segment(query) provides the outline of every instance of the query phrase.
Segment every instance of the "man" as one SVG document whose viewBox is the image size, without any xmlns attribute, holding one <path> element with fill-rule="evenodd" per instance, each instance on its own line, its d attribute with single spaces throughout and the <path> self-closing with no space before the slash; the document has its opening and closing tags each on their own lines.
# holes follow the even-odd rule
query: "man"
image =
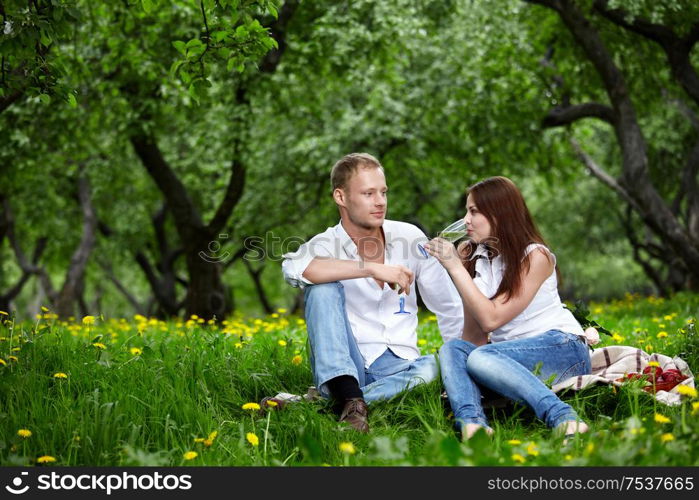
<svg viewBox="0 0 699 500">
<path fill-rule="evenodd" d="M 296 252 L 285 254 L 282 266 L 286 281 L 293 286 L 305 288 L 305 314 L 311 350 L 310 357 L 315 384 L 322 396 L 334 398 L 339 404 L 341 420 L 360 432 L 369 431 L 367 402 L 387 399 L 418 384 L 431 381 L 439 375 L 434 355 L 421 356 L 417 344 L 416 328 L 418 323 L 415 280 L 425 305 L 437 315 L 438 324 L 444 341 L 460 337 L 463 326 L 463 312 L 461 300 L 449 277 L 437 259 L 418 252 L 418 243 L 428 241 L 424 233 L 411 224 L 385 219 L 388 205 L 386 183 L 383 168 L 377 159 L 366 153 L 352 153 L 335 163 L 331 173 L 332 193 L 342 221 L 301 246 Z"/>
</svg>

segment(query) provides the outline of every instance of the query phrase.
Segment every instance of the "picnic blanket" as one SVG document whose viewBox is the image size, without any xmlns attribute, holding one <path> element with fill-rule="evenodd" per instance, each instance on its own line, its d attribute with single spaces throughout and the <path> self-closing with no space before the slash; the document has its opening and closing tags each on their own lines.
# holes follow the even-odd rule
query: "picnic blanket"
<svg viewBox="0 0 699 500">
<path fill-rule="evenodd" d="M 620 386 L 624 383 L 617 380 L 630 373 L 641 373 L 652 362 L 657 362 L 662 370 L 677 369 L 688 378 L 669 391 L 658 390 L 654 395 L 658 401 L 671 406 L 681 405 L 681 396 L 677 390 L 680 385 L 684 385 L 694 388 L 694 377 L 687 363 L 679 357 L 671 357 L 657 353 L 649 354 L 640 349 L 629 346 L 611 346 L 595 349 L 591 355 L 591 374 L 573 377 L 564 380 L 552 387 L 553 392 L 558 392 L 565 389 L 580 390 L 593 384 L 602 383 Z"/>
</svg>

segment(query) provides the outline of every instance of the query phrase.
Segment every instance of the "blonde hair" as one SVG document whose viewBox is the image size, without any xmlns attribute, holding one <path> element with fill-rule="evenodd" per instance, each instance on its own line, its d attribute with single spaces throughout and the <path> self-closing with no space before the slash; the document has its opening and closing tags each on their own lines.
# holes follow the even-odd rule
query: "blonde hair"
<svg viewBox="0 0 699 500">
<path fill-rule="evenodd" d="M 333 191 L 338 188 L 344 188 L 351 177 L 357 170 L 360 166 L 364 168 L 379 168 L 383 171 L 381 163 L 373 156 L 367 153 L 351 153 L 346 155 L 334 164 L 331 171 L 331 183 Z"/>
</svg>

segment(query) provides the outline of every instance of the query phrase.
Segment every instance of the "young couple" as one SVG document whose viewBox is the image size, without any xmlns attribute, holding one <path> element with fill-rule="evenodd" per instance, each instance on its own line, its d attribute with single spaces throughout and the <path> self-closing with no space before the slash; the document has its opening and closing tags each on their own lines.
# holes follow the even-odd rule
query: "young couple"
<svg viewBox="0 0 699 500">
<path fill-rule="evenodd" d="M 544 243 L 515 184 L 503 177 L 489 178 L 469 187 L 465 218 L 469 239 L 457 248 L 439 237 L 424 244 L 427 256 L 418 251 L 418 244 L 428 241 L 424 233 L 411 224 L 385 219 L 388 203 L 386 180 L 380 162 L 370 154 L 358 153 L 345 156 L 334 165 L 331 174 L 333 197 L 340 213 L 340 223 L 315 236 L 296 251 L 285 255 L 282 267 L 286 282 L 305 289 L 305 310 L 314 382 L 321 395 L 338 401 L 339 419 L 359 431 L 368 432 L 368 403 L 389 398 L 416 385 L 434 380 L 439 372 L 435 355 L 421 356 L 417 344 L 417 291 L 428 308 L 435 313 L 444 343 L 439 353 L 440 370 L 458 430 L 466 440 L 480 429 L 492 434 L 482 406 L 480 389 L 484 387 L 513 400 L 529 405 L 547 425 L 566 435 L 588 430 L 570 406 L 560 400 L 544 383 L 590 373 L 590 358 L 581 327 L 559 299 L 555 256 Z"/>
</svg>

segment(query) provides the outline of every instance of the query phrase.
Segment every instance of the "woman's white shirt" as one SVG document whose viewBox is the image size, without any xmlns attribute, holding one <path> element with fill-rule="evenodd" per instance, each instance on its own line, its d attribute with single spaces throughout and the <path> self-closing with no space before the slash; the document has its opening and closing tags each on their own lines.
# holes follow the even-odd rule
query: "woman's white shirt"
<svg viewBox="0 0 699 500">
<path fill-rule="evenodd" d="M 517 316 L 509 322 L 492 332 L 490 338 L 492 342 L 499 342 L 508 340 L 532 337 L 553 329 L 559 330 L 577 335 L 584 335 L 583 329 L 569 310 L 563 306 L 558 291 L 555 267 L 550 276 L 545 280 L 528 306 Z M 494 296 L 503 278 L 504 265 L 500 255 L 490 260 L 487 248 L 483 245 L 479 245 L 471 258 L 476 258 L 474 282 L 481 292 L 489 298 Z M 556 257 L 547 247 L 541 244 L 530 244 L 525 250 L 525 257 L 536 248 L 541 248 L 551 255 L 555 265 Z"/>
</svg>

